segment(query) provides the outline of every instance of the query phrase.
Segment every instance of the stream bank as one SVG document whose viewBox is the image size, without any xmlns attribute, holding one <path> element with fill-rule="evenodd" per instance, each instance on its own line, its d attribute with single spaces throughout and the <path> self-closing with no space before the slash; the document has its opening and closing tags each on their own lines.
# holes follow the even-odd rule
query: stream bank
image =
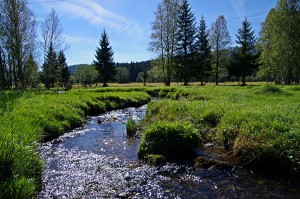
<svg viewBox="0 0 300 199">
<path fill-rule="evenodd" d="M 139 139 L 130 138 L 126 136 L 126 129 L 125 124 L 128 119 L 132 118 L 138 122 L 144 117 L 147 106 L 143 106 L 139 108 L 131 108 L 113 111 L 97 116 L 88 118 L 87 122 L 84 126 L 63 135 L 49 142 L 43 143 L 40 149 L 40 154 L 43 160 L 46 162 L 42 179 L 43 181 L 43 188 L 37 197 L 42 198 L 162 198 L 277 198 L 295 198 L 300 196 L 300 183 L 295 179 L 286 179 L 275 176 L 271 176 L 259 174 L 252 171 L 231 167 L 227 167 L 209 166 L 205 168 L 195 166 L 193 161 L 170 162 L 157 166 L 149 165 L 137 159 L 137 151 L 139 143 Z M 101 125 L 97 122 L 101 120 Z"/>
</svg>

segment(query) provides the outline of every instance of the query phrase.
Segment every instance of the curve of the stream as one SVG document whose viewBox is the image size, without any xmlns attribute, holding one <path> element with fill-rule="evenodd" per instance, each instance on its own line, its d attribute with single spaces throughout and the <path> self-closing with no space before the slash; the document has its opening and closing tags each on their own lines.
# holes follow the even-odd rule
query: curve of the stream
<svg viewBox="0 0 300 199">
<path fill-rule="evenodd" d="M 190 162 L 170 163 L 160 166 L 151 166 L 137 160 L 137 152 L 139 139 L 127 138 L 125 124 L 130 117 L 139 122 L 145 114 L 147 106 L 146 105 L 139 108 L 131 108 L 109 112 L 97 117 L 90 117 L 84 126 L 68 133 L 56 139 L 41 145 L 40 150 L 40 155 L 45 162 L 45 166 L 42 178 L 43 184 L 42 189 L 37 198 L 159 198 L 298 198 L 300 195 L 300 183 L 295 179 L 288 180 L 272 176 L 259 175 L 247 170 L 233 169 L 223 169 L 212 167 L 205 169 L 194 167 Z"/>
</svg>

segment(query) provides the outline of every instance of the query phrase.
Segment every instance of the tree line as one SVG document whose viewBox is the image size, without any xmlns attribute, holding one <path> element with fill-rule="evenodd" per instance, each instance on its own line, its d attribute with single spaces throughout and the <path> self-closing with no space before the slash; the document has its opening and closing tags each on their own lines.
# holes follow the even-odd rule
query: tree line
<svg viewBox="0 0 300 199">
<path fill-rule="evenodd" d="M 243 85 L 245 85 L 246 77 L 255 76 L 263 80 L 286 84 L 299 83 L 300 73 L 300 65 L 299 61 L 300 51 L 300 26 L 300 5 L 299 0 L 278 0 L 276 7 L 271 10 L 262 26 L 262 29 L 258 38 L 255 35 L 250 22 L 245 18 L 236 34 L 236 47 L 232 47 L 232 41 L 227 28 L 227 21 L 223 15 L 219 16 L 208 30 L 205 19 L 202 15 L 198 26 L 194 14 L 188 0 L 163 0 L 158 4 L 155 14 L 155 19 L 152 23 L 152 28 L 151 41 L 148 48 L 157 55 L 154 65 L 155 70 L 161 72 L 163 76 L 162 78 L 166 85 L 170 85 L 170 81 L 181 81 L 185 86 L 191 81 L 199 81 L 203 85 L 203 79 L 214 81 L 217 85 L 222 77 L 241 80 Z"/>
<path fill-rule="evenodd" d="M 42 82 L 48 88 L 56 86 L 70 87 L 70 74 L 67 67 L 66 58 L 64 54 L 65 44 L 62 34 L 62 27 L 60 24 L 58 16 L 55 10 L 53 8 L 42 24 L 41 28 L 42 36 L 41 34 L 42 41 L 37 40 L 37 28 L 38 28 L 35 16 L 28 6 L 28 2 L 25 0 L 1 0 L 0 3 L 0 87 L 3 89 L 9 89 L 13 88 L 22 89 L 30 87 L 37 87 Z M 39 49 L 42 49 L 44 56 L 43 58 L 42 71 L 39 70 L 38 57 Z"/>
<path fill-rule="evenodd" d="M 62 35 L 63 30 L 57 12 L 53 9 L 41 24 L 41 41 L 37 40 L 37 30 L 38 26 L 33 12 L 29 9 L 27 0 L 1 0 L 0 5 L 0 88 L 4 89 L 36 87 L 43 83 L 46 88 L 61 87 L 70 88 L 75 79 L 85 85 L 100 82 L 105 86 L 112 80 L 121 83 L 146 80 L 156 82 L 164 82 L 168 87 L 172 81 L 181 82 L 185 85 L 192 81 L 199 81 L 201 85 L 209 81 L 217 83 L 221 81 L 236 80 L 242 80 L 242 85 L 246 85 L 246 78 L 253 77 L 265 81 L 288 84 L 299 84 L 300 78 L 300 0 L 278 0 L 276 7 L 271 9 L 262 27 L 258 38 L 252 29 L 251 22 L 245 18 L 236 34 L 236 46 L 232 47 L 232 40 L 227 28 L 227 21 L 223 15 L 219 16 L 208 29 L 204 16 L 197 22 L 188 0 L 163 0 L 159 3 L 155 12 L 155 19 L 152 24 L 151 42 L 148 49 L 156 54 L 157 58 L 153 60 L 139 63 L 114 63 L 113 57 L 114 53 L 110 45 L 107 32 L 103 31 L 99 42 L 99 46 L 96 50 L 92 68 L 80 67 L 72 81 L 64 52 L 68 47 Z M 43 62 L 40 68 L 37 59 L 41 49 L 43 56 Z"/>
</svg>

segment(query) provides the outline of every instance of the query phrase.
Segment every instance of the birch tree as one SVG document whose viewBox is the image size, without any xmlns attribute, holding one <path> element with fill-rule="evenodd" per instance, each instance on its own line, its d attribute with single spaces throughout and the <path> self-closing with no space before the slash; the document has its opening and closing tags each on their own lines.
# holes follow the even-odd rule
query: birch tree
<svg viewBox="0 0 300 199">
<path fill-rule="evenodd" d="M 226 21 L 224 16 L 222 15 L 217 18 L 216 22 L 213 23 L 210 30 L 210 43 L 213 53 L 214 66 L 215 74 L 215 79 L 216 85 L 218 85 L 220 68 L 223 67 L 228 59 L 228 54 L 226 51 L 229 47 L 231 43 L 231 38 L 228 31 L 227 26 L 227 21 Z"/>
<path fill-rule="evenodd" d="M 160 64 L 161 66 L 165 84 L 166 86 L 170 86 L 171 82 L 172 72 L 175 63 L 174 61 L 176 46 L 176 40 L 177 20 L 178 6 L 179 8 L 178 0 L 163 0 L 163 2 L 159 4 L 155 13 L 155 20 L 152 24 L 152 28 L 151 41 L 149 44 L 149 50 L 157 54 L 160 60 Z"/>
</svg>

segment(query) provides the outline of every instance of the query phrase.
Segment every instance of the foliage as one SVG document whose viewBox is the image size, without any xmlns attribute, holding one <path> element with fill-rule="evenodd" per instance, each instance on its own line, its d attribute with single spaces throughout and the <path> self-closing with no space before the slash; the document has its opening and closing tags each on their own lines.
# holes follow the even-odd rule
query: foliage
<svg viewBox="0 0 300 199">
<path fill-rule="evenodd" d="M 164 155 L 167 159 L 178 158 L 185 158 L 193 156 L 193 150 L 198 146 L 199 138 L 198 134 L 192 126 L 192 125 L 186 122 L 182 123 L 183 122 L 170 122 L 160 121 L 149 125 L 145 131 L 144 131 L 143 135 L 138 151 L 138 156 L 143 159 L 149 155 Z"/>
<path fill-rule="evenodd" d="M 195 73 L 196 73 L 195 77 L 200 80 L 201 85 L 203 85 L 203 79 L 204 77 L 209 75 L 209 73 L 212 69 L 211 61 L 212 57 L 211 52 L 211 48 L 209 44 L 209 34 L 204 17 L 202 16 L 201 20 L 200 21 L 197 35 L 196 40 L 196 47 L 195 45 L 196 51 L 196 59 L 197 63 Z"/>
<path fill-rule="evenodd" d="M 191 10 L 188 0 L 182 0 L 182 2 L 180 5 L 178 16 L 177 25 L 177 43 L 176 52 L 178 61 L 181 67 L 179 72 L 182 75 L 180 75 L 183 79 L 184 85 L 188 85 L 188 81 L 189 82 L 192 75 L 195 70 L 194 67 L 194 56 L 195 48 L 196 28 L 195 17 L 193 12 Z"/>
<path fill-rule="evenodd" d="M 114 78 L 116 74 L 116 70 L 115 66 L 113 62 L 113 52 L 109 42 L 108 36 L 105 30 L 103 30 L 99 44 L 100 44 L 100 48 L 98 47 L 97 47 L 95 56 L 96 60 L 93 61 L 93 65 L 95 66 L 99 73 L 99 78 L 103 83 L 103 87 L 107 87 L 108 85 L 108 81 L 114 80 Z"/>
<path fill-rule="evenodd" d="M 80 83 L 81 85 L 85 86 L 85 87 L 89 85 L 90 87 L 93 84 L 97 83 L 98 76 L 98 71 L 95 66 L 85 65 L 79 65 L 74 72 L 74 76 L 75 80 L 76 83 Z"/>
<path fill-rule="evenodd" d="M 18 88 L 26 88 L 26 83 L 28 82 L 24 81 L 29 79 L 27 65 L 30 55 L 34 55 L 36 48 L 36 28 L 37 24 L 34 15 L 30 9 L 26 0 L 1 0 L 0 5 L 0 64 L 0 70 L 1 88 L 6 89 L 15 87 Z"/>
<path fill-rule="evenodd" d="M 236 43 L 239 45 L 238 50 L 238 51 L 233 54 L 234 60 L 231 69 L 233 74 L 237 77 L 242 77 L 242 85 L 245 86 L 246 76 L 251 75 L 258 69 L 258 63 L 259 53 L 257 53 L 255 49 L 256 45 L 256 40 L 255 33 L 252 29 L 251 23 L 246 18 L 242 23 L 242 27 L 238 29 L 237 39 Z"/>
<path fill-rule="evenodd" d="M 213 23 L 210 30 L 210 44 L 213 52 L 214 69 L 216 77 L 215 76 L 216 85 L 218 85 L 220 68 L 225 66 L 224 65 L 228 60 L 228 55 L 226 51 L 229 47 L 231 40 L 227 27 L 227 21 L 226 21 L 224 16 L 222 15 L 217 18 L 216 22 Z"/>
<path fill-rule="evenodd" d="M 299 60 L 300 50 L 300 4 L 299 0 L 279 0 L 275 8 L 270 11 L 263 25 L 261 32 L 261 36 L 259 44 L 260 49 L 262 50 L 262 54 L 260 58 L 262 64 L 260 72 L 260 75 L 264 77 L 269 81 L 274 81 L 277 83 L 284 83 L 286 84 L 299 83 L 300 79 L 300 64 Z"/>
<path fill-rule="evenodd" d="M 115 79 L 116 79 L 118 83 L 128 83 L 129 81 L 130 76 L 129 71 L 126 67 L 117 67 L 116 70 L 117 71 Z"/>
<path fill-rule="evenodd" d="M 175 58 L 176 43 L 177 21 L 177 16 L 179 4 L 179 0 L 163 0 L 158 6 L 155 12 L 155 20 L 152 24 L 151 42 L 149 44 L 150 51 L 154 52 L 158 55 L 159 63 L 160 68 L 161 66 L 165 85 L 169 87 L 171 83 L 172 71 L 175 66 L 174 58 Z"/>
<path fill-rule="evenodd" d="M 54 86 L 57 81 L 59 75 L 58 66 L 57 54 L 55 50 L 54 49 L 52 44 L 50 44 L 50 46 L 47 52 L 43 66 L 43 81 L 45 85 L 46 88 L 49 89 Z"/>
</svg>

